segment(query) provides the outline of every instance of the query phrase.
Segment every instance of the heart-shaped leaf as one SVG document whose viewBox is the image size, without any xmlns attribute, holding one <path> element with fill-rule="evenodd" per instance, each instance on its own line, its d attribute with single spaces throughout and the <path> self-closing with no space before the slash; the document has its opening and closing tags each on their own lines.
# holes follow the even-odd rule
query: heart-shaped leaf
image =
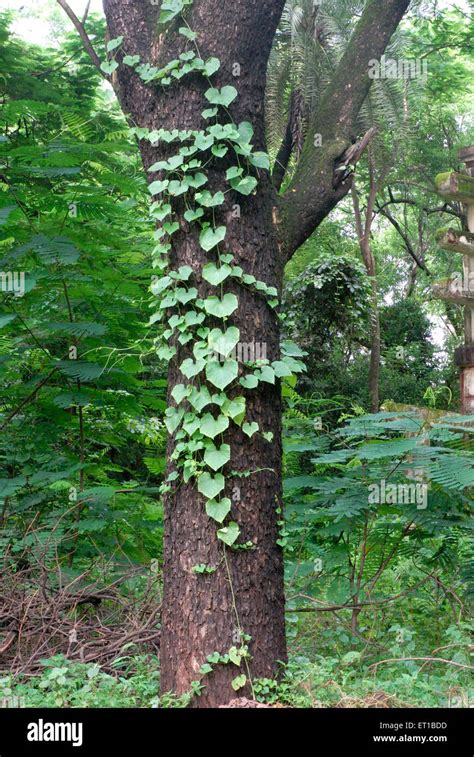
<svg viewBox="0 0 474 757">
<path fill-rule="evenodd" d="M 211 88 L 205 92 L 205 98 L 212 104 L 227 107 L 235 100 L 238 95 L 238 92 L 235 87 L 227 85 L 222 88 L 223 89 Z"/>
<path fill-rule="evenodd" d="M 208 388 L 205 386 L 198 390 L 195 386 L 193 389 L 188 399 L 193 408 L 200 414 L 204 408 L 212 403 L 212 399 Z"/>
<path fill-rule="evenodd" d="M 218 474 L 214 477 L 206 472 L 199 477 L 198 484 L 198 492 L 202 494 L 208 499 L 213 501 L 225 487 L 225 480 L 223 474 Z"/>
<path fill-rule="evenodd" d="M 157 181 L 153 182 L 149 185 L 148 190 L 152 195 L 156 195 L 161 193 L 168 188 L 170 183 L 168 179 L 163 181 Z"/>
<path fill-rule="evenodd" d="M 204 308 L 208 314 L 212 315 L 218 318 L 225 318 L 231 315 L 238 307 L 238 300 L 235 294 L 227 293 L 222 300 L 217 297 L 213 297 L 207 298 L 204 302 Z"/>
<path fill-rule="evenodd" d="M 198 150 L 204 152 L 208 150 L 213 145 L 215 140 L 214 136 L 207 134 L 203 133 L 199 133 L 195 138 L 195 145 Z"/>
<path fill-rule="evenodd" d="M 219 191 L 212 195 L 207 189 L 203 192 L 196 194 L 196 199 L 202 206 L 210 208 L 211 207 L 218 207 L 224 203 L 225 199 L 223 192 Z M 204 212 L 202 210 L 201 216 Z"/>
<path fill-rule="evenodd" d="M 219 59 L 215 57 L 210 57 L 205 63 L 205 67 L 204 72 L 207 77 L 209 77 L 219 70 L 221 65 Z"/>
<path fill-rule="evenodd" d="M 215 471 L 221 469 L 225 464 L 229 462 L 231 455 L 231 447 L 227 444 L 222 444 L 220 448 L 215 447 L 213 444 L 206 448 L 204 456 L 204 462 Z"/>
<path fill-rule="evenodd" d="M 121 36 L 119 37 L 115 37 L 115 39 L 111 39 L 107 44 L 107 52 L 109 53 L 113 51 L 111 50 L 116 50 L 121 45 L 123 41 L 123 37 Z"/>
<path fill-rule="evenodd" d="M 219 389 L 223 390 L 238 377 L 238 363 L 234 360 L 227 360 L 223 363 L 213 361 L 206 364 L 206 376 L 207 380 Z"/>
<path fill-rule="evenodd" d="M 201 420 L 200 427 L 200 432 L 205 436 L 209 438 L 214 439 L 228 429 L 229 425 L 229 420 L 225 415 L 221 415 L 216 418 L 208 412 Z"/>
<path fill-rule="evenodd" d="M 238 397 L 232 400 L 227 399 L 222 407 L 222 411 L 225 415 L 229 417 L 239 426 L 243 420 L 245 416 L 246 406 L 246 399 L 243 397 Z"/>
<path fill-rule="evenodd" d="M 196 209 L 192 209 L 185 212 L 184 216 L 185 220 L 189 223 L 191 223 L 198 219 L 204 215 L 204 211 L 201 207 Z"/>
<path fill-rule="evenodd" d="M 125 55 L 123 59 L 123 63 L 126 65 L 133 67 L 137 65 L 140 61 L 140 56 L 138 55 L 130 56 L 132 55 Z"/>
<path fill-rule="evenodd" d="M 243 432 L 248 436 L 251 438 L 253 437 L 255 433 L 259 430 L 259 424 L 254 422 L 252 423 L 244 423 L 242 427 Z"/>
<path fill-rule="evenodd" d="M 218 268 L 215 263 L 208 263 L 203 267 L 202 272 L 203 278 L 208 282 L 214 286 L 218 286 L 224 281 L 231 275 L 232 271 L 231 267 L 225 264 Z"/>
<path fill-rule="evenodd" d="M 255 167 L 263 169 L 269 170 L 270 166 L 270 162 L 269 157 L 265 152 L 254 152 L 249 156 L 249 160 L 251 164 Z"/>
<path fill-rule="evenodd" d="M 238 691 L 246 685 L 247 679 L 245 674 L 241 674 L 232 680 L 231 684 L 234 691 Z"/>
<path fill-rule="evenodd" d="M 168 408 L 165 414 L 165 424 L 169 433 L 172 434 L 174 433 L 180 424 L 184 416 L 184 409 Z"/>
<path fill-rule="evenodd" d="M 162 221 L 172 212 L 172 208 L 170 204 L 166 203 L 153 209 L 152 212 L 153 217 L 160 221 Z"/>
<path fill-rule="evenodd" d="M 231 522 L 228 526 L 217 531 L 217 537 L 227 545 L 231 546 L 235 543 L 238 538 L 240 534 L 240 529 L 237 523 Z"/>
<path fill-rule="evenodd" d="M 189 391 L 189 387 L 182 384 L 177 384 L 174 388 L 171 393 L 171 395 L 178 405 L 182 402 L 184 398 L 188 395 Z"/>
<path fill-rule="evenodd" d="M 215 352 L 226 357 L 232 352 L 238 343 L 240 338 L 240 332 L 238 328 L 231 326 L 224 333 L 219 329 L 214 329 L 209 333 L 208 340 L 209 347 Z"/>
<path fill-rule="evenodd" d="M 109 75 L 113 73 L 118 67 L 118 65 L 117 61 L 113 60 L 109 61 L 105 61 L 101 63 L 100 68 L 105 74 Z"/>
<path fill-rule="evenodd" d="M 231 502 L 229 498 L 225 498 L 220 501 L 210 500 L 206 503 L 206 512 L 208 516 L 220 524 L 222 524 L 229 513 L 231 509 Z"/>
<path fill-rule="evenodd" d="M 231 185 L 233 189 L 243 195 L 247 196 L 251 194 L 257 186 L 258 182 L 256 178 L 251 176 L 248 176 L 242 179 L 235 179 L 231 181 Z"/>
<path fill-rule="evenodd" d="M 184 361 L 180 367 L 181 373 L 189 379 L 195 376 L 201 372 L 205 367 L 206 363 L 204 359 L 193 361 L 190 357 Z"/>
<path fill-rule="evenodd" d="M 201 232 L 200 239 L 200 244 L 203 249 L 208 252 L 222 242 L 226 236 L 227 230 L 226 226 L 221 226 L 214 229 L 210 227 L 205 229 Z"/>
</svg>

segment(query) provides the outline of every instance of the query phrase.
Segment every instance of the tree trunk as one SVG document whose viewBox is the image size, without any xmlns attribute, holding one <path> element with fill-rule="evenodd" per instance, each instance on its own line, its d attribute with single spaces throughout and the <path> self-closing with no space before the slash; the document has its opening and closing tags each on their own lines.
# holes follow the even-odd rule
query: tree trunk
<svg viewBox="0 0 474 757">
<path fill-rule="evenodd" d="M 380 398 L 379 394 L 380 374 L 381 348 L 381 340 L 380 319 L 378 303 L 378 290 L 376 273 L 374 272 L 370 277 L 372 291 L 371 304 L 371 344 L 368 386 L 372 413 L 378 413 L 380 408 Z"/>
<path fill-rule="evenodd" d="M 378 301 L 378 288 L 376 262 L 370 244 L 370 235 L 373 218 L 373 210 L 377 188 L 373 176 L 373 171 L 371 167 L 371 183 L 367 208 L 365 212 L 365 223 L 363 223 L 358 194 L 354 186 L 351 190 L 356 228 L 363 261 L 370 280 L 371 290 L 371 336 L 370 359 L 368 382 L 368 387 L 372 413 L 378 413 L 380 404 L 379 390 L 380 376 L 381 346 L 381 338 L 380 319 Z"/>
<path fill-rule="evenodd" d="M 240 546 L 251 542 L 251 549 L 229 550 L 216 538 L 216 524 L 207 515 L 193 480 L 187 485 L 178 481 L 165 500 L 164 573 L 161 650 L 161 691 L 179 694 L 190 691 L 192 682 L 202 679 L 205 689 L 194 705 L 210 707 L 222 704 L 236 696 L 230 682 L 243 672 L 248 678 L 277 676 L 286 657 L 282 548 L 277 545 L 281 504 L 281 413 L 280 386 L 261 382 L 258 389 L 238 392 L 247 396 L 246 421 L 259 423 L 261 431 L 274 433 L 271 443 L 258 434 L 251 439 L 232 423 L 221 439 L 231 446 L 232 459 L 223 471 L 226 478 L 225 495 L 232 500 L 231 518 L 241 526 Z M 212 82 L 216 88 L 233 83 L 240 95 L 231 108 L 234 122 L 250 121 L 255 129 L 254 148 L 264 151 L 264 99 L 267 59 L 284 2 L 251 4 L 242 0 L 229 4 L 208 0 L 192 7 L 189 24 L 199 32 L 198 42 L 203 59 L 214 56 L 221 60 L 221 69 Z M 216 223 L 228 226 L 224 249 L 234 254 L 236 266 L 282 291 L 283 261 L 276 234 L 274 206 L 276 194 L 268 171 L 260 171 L 258 190 L 248 198 L 228 191 L 225 204 L 216 212 Z M 200 116 L 207 103 L 203 93 L 210 85 L 194 74 L 158 96 L 122 66 L 116 86 L 124 112 L 131 114 L 134 125 L 151 129 L 202 129 L 207 125 Z M 237 283 L 229 286 L 225 289 L 238 295 L 239 307 L 230 320 L 240 331 L 240 343 L 261 345 L 270 361 L 279 359 L 279 318 L 260 294 Z M 196 233 L 183 219 L 184 206 L 177 205 L 180 229 L 174 236 L 170 262 L 173 270 L 188 264 L 194 271 L 193 282 L 202 298 L 210 294 L 209 286 L 201 277 L 202 266 L 211 259 L 200 247 Z M 111 39 L 125 32 L 128 36 L 127 54 L 139 54 L 146 41 L 150 10 L 144 11 L 142 34 L 135 39 L 135 49 L 131 49 L 130 32 L 141 27 L 132 0 L 104 0 Z M 204 676 L 198 671 L 212 653 L 226 654 L 230 648 L 243 645 L 242 633 L 250 636 L 250 660 L 240 666 L 215 664 L 213 672 Z M 157 65 L 163 65 L 185 50 L 185 40 L 170 29 L 161 41 Z M 178 366 L 189 356 L 189 348 L 177 345 L 179 354 L 169 364 L 168 402 L 173 407 L 172 388 L 184 380 Z M 210 192 L 227 189 L 224 172 L 232 163 L 219 162 L 219 170 L 208 168 Z M 169 155 L 145 140 L 139 142 L 145 168 Z M 203 564 L 216 569 L 212 574 L 195 574 L 192 567 Z M 249 683 L 237 695 L 252 695 Z M 169 461 L 175 445 L 171 437 L 168 448 Z M 237 476 L 252 470 L 250 477 Z M 175 469 L 170 461 L 167 473 Z"/>
</svg>

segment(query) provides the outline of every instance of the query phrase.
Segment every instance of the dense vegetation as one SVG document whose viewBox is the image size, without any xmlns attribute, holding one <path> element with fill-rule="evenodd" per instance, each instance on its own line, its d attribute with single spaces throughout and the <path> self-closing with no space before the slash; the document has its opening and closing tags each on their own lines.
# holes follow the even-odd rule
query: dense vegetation
<svg viewBox="0 0 474 757">
<path fill-rule="evenodd" d="M 294 255 L 287 267 L 280 315 L 289 354 L 307 365 L 301 377 L 281 375 L 284 410 L 284 510 L 280 515 L 278 545 L 284 549 L 288 660 L 279 679 L 252 679 L 252 697 L 264 702 L 308 706 L 466 706 L 472 701 L 469 610 L 474 574 L 471 508 L 474 467 L 473 429 L 459 412 L 459 387 L 453 352 L 463 341 L 462 310 L 430 298 L 431 284 L 461 268 L 461 257 L 441 251 L 436 241 L 442 227 L 465 228 L 464 206 L 435 197 L 433 178 L 443 170 L 460 168 L 456 150 L 474 143 L 472 112 L 472 39 L 466 14 L 454 7 L 436 12 L 430 2 L 417 4 L 391 44 L 399 58 L 429 60 L 427 81 L 378 82 L 360 115 L 362 130 L 376 125 L 378 133 L 358 166 L 353 190 Z M 164 483 L 167 477 L 167 358 L 157 347 L 157 322 L 150 316 L 163 273 L 152 263 L 159 209 L 151 207 L 135 134 L 65 19 L 56 47 L 29 44 L 11 32 L 11 15 L 0 17 L 0 271 L 25 271 L 24 293 L 1 289 L 0 332 L 0 697 L 22 697 L 28 706 L 185 706 L 206 684 L 206 668 L 186 695 L 158 694 Z M 327 1 L 317 34 L 311 25 L 312 3 L 287 2 L 270 61 L 267 122 L 270 157 L 273 164 L 293 111 L 293 149 L 282 187 L 295 175 L 297 150 L 320 94 L 317 87 L 329 78 L 350 36 L 355 3 Z M 370 380 L 374 312 L 380 326 L 379 410 L 374 414 Z M 375 185 L 374 213 L 370 220 L 371 273 L 357 230 L 357 213 L 363 217 Z M 104 19 L 91 15 L 86 24 L 101 59 L 106 60 Z M 391 486 L 415 494 L 409 502 L 385 496 Z M 203 582 L 214 569 L 203 563 L 193 569 Z M 449 336 L 441 345 L 439 324 Z"/>
</svg>

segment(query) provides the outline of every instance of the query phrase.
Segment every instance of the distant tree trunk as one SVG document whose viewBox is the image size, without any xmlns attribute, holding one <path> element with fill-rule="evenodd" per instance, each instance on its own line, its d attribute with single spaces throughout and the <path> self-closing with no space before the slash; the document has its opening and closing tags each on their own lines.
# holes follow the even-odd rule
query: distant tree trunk
<svg viewBox="0 0 474 757">
<path fill-rule="evenodd" d="M 369 158 L 370 168 L 370 185 L 367 206 L 365 210 L 365 220 L 363 222 L 359 199 L 355 187 L 352 188 L 352 196 L 356 228 L 362 256 L 371 285 L 371 312 L 370 316 L 371 330 L 370 364 L 369 366 L 368 385 L 371 407 L 371 412 L 375 413 L 379 412 L 380 402 L 379 392 L 381 349 L 381 339 L 380 320 L 378 300 L 378 288 L 376 262 L 370 244 L 370 236 L 374 215 L 373 214 L 377 190 L 372 162 Z"/>
</svg>

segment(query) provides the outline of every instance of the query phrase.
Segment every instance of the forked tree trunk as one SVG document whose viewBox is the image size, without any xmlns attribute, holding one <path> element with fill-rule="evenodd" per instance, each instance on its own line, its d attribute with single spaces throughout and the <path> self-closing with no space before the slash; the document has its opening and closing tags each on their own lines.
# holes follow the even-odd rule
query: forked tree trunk
<svg viewBox="0 0 474 757">
<path fill-rule="evenodd" d="M 232 459 L 224 471 L 227 483 L 225 495 L 233 499 L 231 516 L 242 528 L 238 544 L 253 543 L 251 550 L 228 550 L 216 537 L 216 525 L 205 513 L 203 498 L 197 494 L 194 482 L 176 484 L 165 503 L 164 568 L 161 651 L 161 690 L 181 694 L 190 690 L 192 682 L 202 678 L 198 669 L 214 651 L 225 655 L 232 646 L 241 646 L 239 631 L 249 635 L 251 677 L 275 677 L 286 658 L 282 548 L 277 545 L 281 503 L 281 477 L 280 386 L 265 383 L 247 394 L 247 420 L 274 434 L 272 443 L 257 434 L 250 440 L 236 425 L 224 433 L 224 439 L 232 448 Z M 200 2 L 192 12 L 192 27 L 199 32 L 198 41 L 202 57 L 217 56 L 223 64 L 213 83 L 217 88 L 232 83 L 240 93 L 232 108 L 234 122 L 250 121 L 255 129 L 255 149 L 265 149 L 264 126 L 264 100 L 267 59 L 284 0 L 275 1 L 272 9 L 247 2 L 224 3 L 211 0 Z M 217 224 L 227 224 L 225 247 L 245 271 L 281 291 L 283 266 L 274 224 L 275 191 L 268 172 L 261 171 L 257 193 L 247 198 L 231 191 L 216 215 Z M 150 129 L 202 129 L 207 125 L 200 115 L 207 104 L 203 94 L 209 85 L 198 76 L 157 96 L 124 69 L 117 84 L 122 106 L 136 125 Z M 226 291 L 236 292 L 240 307 L 231 320 L 240 330 L 241 343 L 264 345 L 269 361 L 279 358 L 279 328 L 277 315 L 262 296 L 237 284 L 227 287 Z M 209 294 L 208 286 L 200 277 L 201 266 L 211 258 L 200 248 L 196 235 L 180 214 L 180 231 L 173 236 L 172 267 L 192 266 L 200 296 Z M 239 673 L 247 673 L 246 666 L 218 665 L 202 682 L 207 686 L 195 705 L 208 707 L 224 703 L 236 696 L 230 683 Z M 140 25 L 128 1 L 120 6 L 104 1 L 111 38 Z M 163 65 L 184 50 L 183 38 L 169 30 L 169 43 L 161 41 L 158 64 Z M 171 390 L 177 383 L 188 383 L 178 371 L 182 360 L 190 354 L 182 347 L 169 366 L 169 402 L 172 406 Z M 140 147 L 145 168 L 163 157 L 163 151 L 142 139 Z M 220 161 L 220 172 L 210 170 L 209 190 L 225 189 L 224 172 L 230 164 Z M 201 564 L 217 568 L 211 575 L 195 574 L 192 569 Z M 147 40 L 136 39 L 134 54 Z M 248 478 L 232 474 L 254 471 Z M 170 459 L 174 444 L 170 438 L 168 453 Z M 238 694 L 252 694 L 249 685 Z"/>
</svg>

